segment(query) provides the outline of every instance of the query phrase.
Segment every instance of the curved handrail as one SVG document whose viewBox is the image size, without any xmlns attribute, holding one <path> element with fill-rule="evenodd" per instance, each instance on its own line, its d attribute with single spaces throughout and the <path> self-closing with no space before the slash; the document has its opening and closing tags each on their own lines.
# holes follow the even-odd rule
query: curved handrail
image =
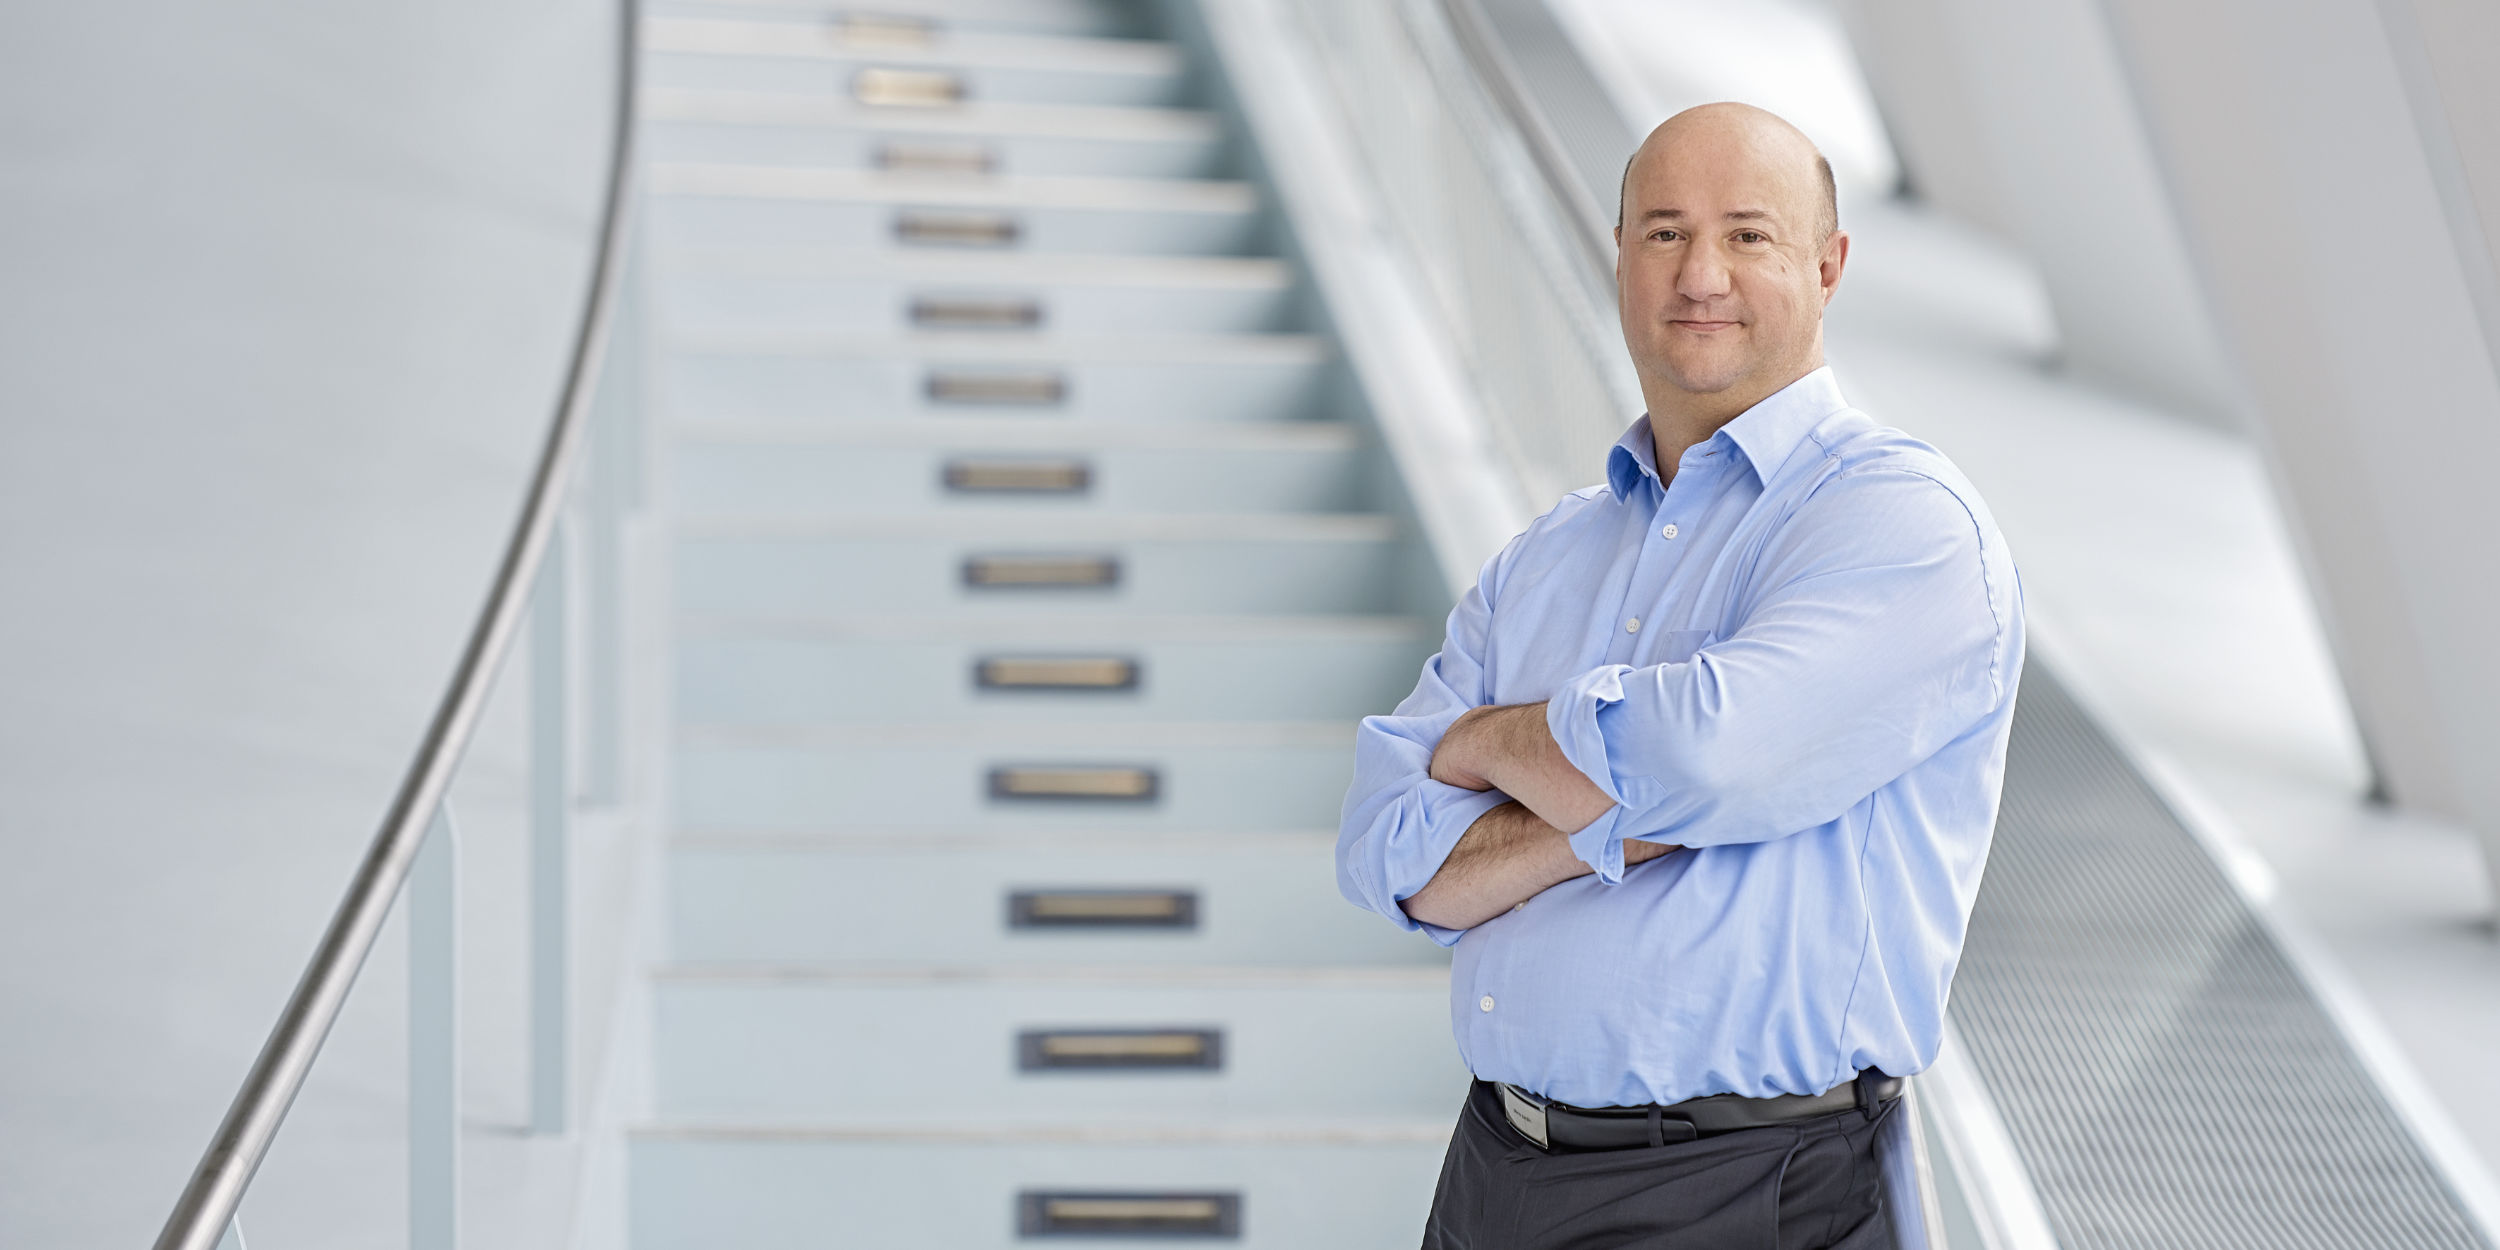
<svg viewBox="0 0 2500 1250">
<path fill-rule="evenodd" d="M 275 1026 L 155 1242 L 155 1250 L 213 1250 L 310 1071 L 391 909 L 482 712 L 492 681 L 518 630 L 576 458 L 614 313 L 630 208 L 638 49 L 638 0 L 621 0 L 614 130 L 593 272 L 556 414 L 546 435 L 514 530 L 452 677 L 377 833 Z"/>
</svg>

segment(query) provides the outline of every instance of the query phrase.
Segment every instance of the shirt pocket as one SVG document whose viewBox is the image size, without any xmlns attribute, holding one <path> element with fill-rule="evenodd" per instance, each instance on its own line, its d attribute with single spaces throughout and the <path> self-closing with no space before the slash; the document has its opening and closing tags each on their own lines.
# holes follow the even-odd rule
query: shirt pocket
<svg viewBox="0 0 2500 1250">
<path fill-rule="evenodd" d="M 1669 630 L 1664 633 L 1656 659 L 1657 663 L 1683 663 L 1689 661 L 1699 649 L 1718 640 L 1717 631 L 1707 629 Z"/>
</svg>

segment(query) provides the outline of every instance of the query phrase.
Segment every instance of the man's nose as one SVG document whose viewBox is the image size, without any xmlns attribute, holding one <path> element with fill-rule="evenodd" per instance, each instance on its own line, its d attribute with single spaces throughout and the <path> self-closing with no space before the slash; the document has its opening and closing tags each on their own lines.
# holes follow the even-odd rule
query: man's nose
<svg viewBox="0 0 2500 1250">
<path fill-rule="evenodd" d="M 1717 248 L 1703 244 L 1686 248 L 1677 274 L 1676 289 L 1678 294 L 1689 301 L 1703 302 L 1721 297 L 1730 292 L 1729 270 Z"/>
</svg>

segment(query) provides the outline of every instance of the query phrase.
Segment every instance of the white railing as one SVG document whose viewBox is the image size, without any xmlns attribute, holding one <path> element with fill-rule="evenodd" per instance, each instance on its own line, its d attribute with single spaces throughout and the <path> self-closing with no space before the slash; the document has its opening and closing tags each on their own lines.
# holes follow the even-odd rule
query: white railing
<svg viewBox="0 0 2500 1250">
<path fill-rule="evenodd" d="M 1400 246 L 1422 273 L 1500 446 L 1538 507 L 1600 478 L 1605 450 L 1643 407 L 1615 319 L 1608 220 L 1592 218 L 1576 186 L 1558 183 L 1558 160 L 1521 112 L 1505 68 L 1481 59 L 1492 52 L 1470 5 L 1442 0 L 1290 0 L 1322 54 L 1323 72 L 1342 100 L 1342 112 Z"/>
<path fill-rule="evenodd" d="M 622 792 L 622 529 L 640 494 L 640 433 L 625 353 L 610 351 L 628 277 L 637 58 L 637 0 L 620 0 L 612 147 L 592 271 L 563 385 L 513 530 L 448 686 L 378 830 L 286 1005 L 155 1242 L 156 1250 L 243 1250 L 239 1205 L 333 1027 L 395 903 L 405 895 L 409 925 L 409 1220 L 411 1250 L 452 1250 L 458 1241 L 460 1156 L 458 844 L 449 793 L 503 662 L 529 620 L 531 741 L 529 926 L 531 1130 L 550 1135 L 568 1131 L 573 988 L 568 858 L 579 804 L 613 805 Z M 586 653 L 581 664 L 587 757 L 578 773 L 568 756 L 576 694 L 572 679 L 567 531 L 583 529 Z M 585 489 L 575 490 L 585 456 L 593 463 Z"/>
</svg>

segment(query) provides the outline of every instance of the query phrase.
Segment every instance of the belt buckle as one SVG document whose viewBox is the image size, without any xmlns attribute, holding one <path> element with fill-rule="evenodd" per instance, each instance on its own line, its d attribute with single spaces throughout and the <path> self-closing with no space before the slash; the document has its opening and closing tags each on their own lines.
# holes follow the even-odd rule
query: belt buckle
<svg viewBox="0 0 2500 1250">
<path fill-rule="evenodd" d="M 1550 1149 L 1547 1108 L 1548 1103 L 1507 1083 L 1497 1083 L 1507 1120 L 1519 1132 L 1541 1148 Z"/>
</svg>

